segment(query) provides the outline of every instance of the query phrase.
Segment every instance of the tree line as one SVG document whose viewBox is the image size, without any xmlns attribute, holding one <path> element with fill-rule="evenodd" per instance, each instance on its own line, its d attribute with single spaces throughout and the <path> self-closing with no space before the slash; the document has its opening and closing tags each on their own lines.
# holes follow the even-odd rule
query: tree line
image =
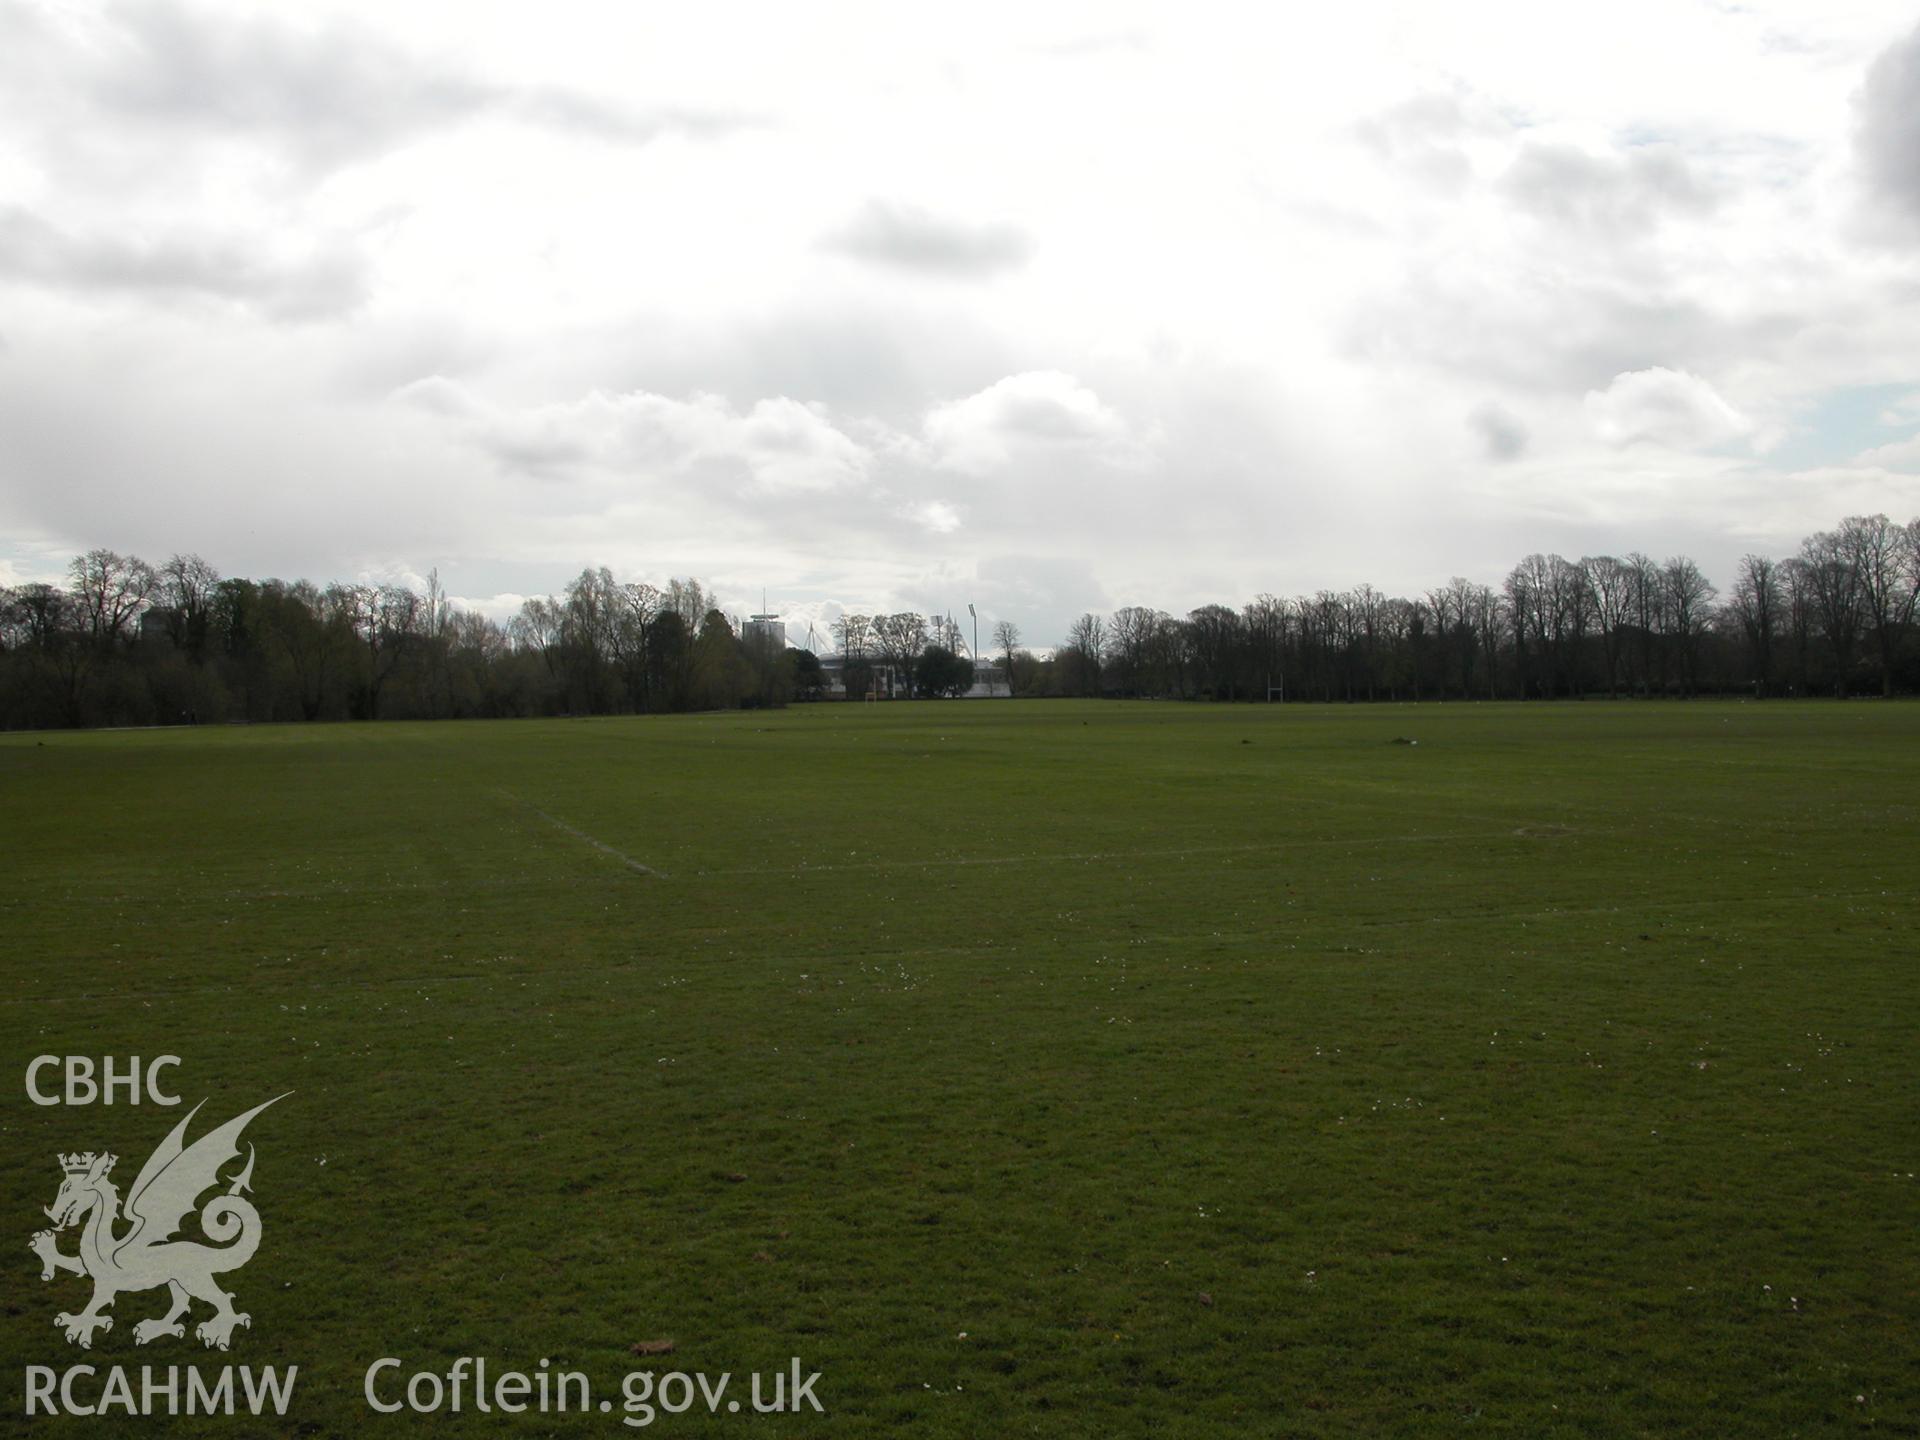
<svg viewBox="0 0 1920 1440">
<path fill-rule="evenodd" d="M 1179 618 L 1143 606 L 1080 616 L 1050 660 L 1019 675 L 1019 656 L 1007 655 L 1017 683 L 1059 694 L 1335 701 L 1733 694 L 1768 696 L 1920 691 L 1920 638 L 1914 624 L 1920 591 L 1920 518 L 1901 526 L 1878 514 L 1852 517 L 1807 539 L 1791 557 L 1744 556 L 1726 598 L 1689 557 L 1529 555 L 1497 587 L 1458 577 L 1415 598 L 1389 596 L 1369 585 L 1290 598 L 1262 595 L 1241 608 L 1207 604 Z"/>
<path fill-rule="evenodd" d="M 101 548 L 74 559 L 66 586 L 38 583 L 0 589 L 0 724 L 11 728 L 124 724 L 631 713 L 778 705 L 827 694 L 962 695 L 975 683 L 975 661 L 952 619 L 914 614 L 845 614 L 833 623 L 834 681 L 816 656 L 754 626 L 735 626 L 698 581 L 618 582 L 606 568 L 584 570 L 560 595 L 529 598 L 505 624 L 452 604 L 434 575 L 424 587 L 224 578 L 197 555 L 176 555 L 159 567 Z M 1809 537 L 1792 557 L 1744 556 L 1725 598 L 1688 557 L 1528 555 L 1496 587 L 1458 577 L 1416 598 L 1390 596 L 1370 586 L 1284 598 L 1265 593 L 1242 607 L 1207 604 L 1181 617 L 1140 605 L 1080 617 L 1050 655 L 1035 655 L 1009 620 L 993 625 L 990 660 L 1010 694 L 1328 701 L 1625 696 L 1889 694 L 1920 690 L 1920 524 L 1870 514 Z"/>
<path fill-rule="evenodd" d="M 452 604 L 434 574 L 422 593 L 405 586 L 224 578 L 197 555 L 176 555 L 160 567 L 101 548 L 74 559 L 66 586 L 37 583 L 0 590 L 0 724 L 11 727 L 350 719 L 488 717 L 706 709 L 780 704 L 818 684 L 818 661 L 779 642 L 743 637 L 697 580 L 672 580 L 665 588 L 617 581 L 606 568 L 584 570 L 559 596 L 529 598 L 506 624 Z"/>
</svg>

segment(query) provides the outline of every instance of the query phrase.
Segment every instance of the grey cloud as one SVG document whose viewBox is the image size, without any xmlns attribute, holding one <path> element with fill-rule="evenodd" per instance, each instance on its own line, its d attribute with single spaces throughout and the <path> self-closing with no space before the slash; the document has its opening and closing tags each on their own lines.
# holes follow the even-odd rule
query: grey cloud
<svg viewBox="0 0 1920 1440">
<path fill-rule="evenodd" d="M 344 246 L 291 261 L 265 259 L 255 248 L 229 238 L 178 234 L 151 240 L 98 235 L 74 236 L 18 207 L 0 208 L 0 275 L 59 288 L 127 293 L 159 298 L 189 296 L 242 304 L 276 320 L 312 320 L 351 312 L 365 299 L 367 274 L 358 252 Z"/>
<path fill-rule="evenodd" d="M 547 87 L 516 92 L 502 92 L 497 103 L 527 122 L 616 143 L 644 144 L 673 134 L 692 139 L 716 139 L 733 132 L 767 123 L 764 117 L 741 112 L 693 109 L 681 107 L 630 108 L 571 91 Z"/>
<path fill-rule="evenodd" d="M 1470 113 L 1457 97 L 1445 94 L 1419 95 L 1357 122 L 1353 133 L 1366 148 L 1399 170 L 1441 190 L 1459 190 L 1472 179 L 1473 167 L 1461 143 L 1475 134 L 1500 130 L 1487 116 Z"/>
<path fill-rule="evenodd" d="M 1363 139 L 1385 151 L 1432 140 L 1457 138 L 1470 128 L 1466 112 L 1457 98 L 1451 95 L 1435 93 L 1413 97 L 1360 122 L 1357 129 Z"/>
<path fill-rule="evenodd" d="M 1608 237 L 1623 237 L 1647 230 L 1669 215 L 1700 215 L 1712 211 L 1719 198 L 1674 146 L 1659 144 L 1637 146 L 1622 156 L 1597 156 L 1571 146 L 1536 142 L 1525 145 L 1501 180 L 1501 189 L 1517 207 L 1543 220 Z"/>
<path fill-rule="evenodd" d="M 877 415 L 904 427 L 932 398 L 965 392 L 984 374 L 1004 374 L 1017 367 L 1006 343 L 975 317 L 942 309 L 931 313 L 909 303 L 884 307 L 857 300 L 827 306 L 804 299 L 728 330 L 662 328 L 638 318 L 621 330 L 614 355 L 594 362 L 600 375 L 610 370 L 631 385 L 665 391 L 714 390 L 731 393 L 806 395 L 842 412 Z"/>
<path fill-rule="evenodd" d="M 447 377 L 434 373 L 395 389 L 392 398 L 431 414 L 446 417 L 470 419 L 483 415 L 483 408 L 474 395 Z"/>
<path fill-rule="evenodd" d="M 1712 372 L 1795 338 L 1807 328 L 1807 317 L 1772 308 L 1732 315 L 1703 305 L 1670 280 L 1613 273 L 1605 262 L 1542 267 L 1504 285 L 1459 269 L 1418 271 L 1359 310 L 1349 328 L 1348 353 L 1379 361 L 1419 360 L 1438 369 L 1525 391 L 1561 391 L 1604 387 L 1616 374 L 1643 368 L 1656 356 L 1682 368 Z"/>
<path fill-rule="evenodd" d="M 0 432 L 8 436 L 4 468 L 5 530 L 78 550 L 106 535 L 106 544 L 148 555 L 200 549 L 230 573 L 341 577 L 353 574 L 367 548 L 391 546 L 395 554 L 444 554 L 484 542 L 488 504 L 470 466 L 459 472 L 421 465 L 418 451 L 408 459 L 405 484 L 385 465 L 367 463 L 382 444 L 337 407 L 313 404 L 284 366 L 256 363 L 221 373 L 181 364 L 178 353 L 118 354 L 105 371 L 98 357 L 100 328 L 92 334 L 52 338 L 32 348 L 33 364 L 10 366 L 0 386 Z M 282 355 L 280 341 L 244 331 Z M 369 534 L 365 517 L 378 513 L 379 534 Z"/>
<path fill-rule="evenodd" d="M 104 11 L 105 36 L 85 45 L 52 30 L 19 5 L 0 6 L 0 31 L 13 55 L 0 65 L 39 93 L 22 118 L 48 128 L 50 144 L 72 147 L 75 134 L 53 121 L 54 109 L 84 100 L 83 122 L 98 126 L 97 115 L 121 116 L 158 135 L 262 143 L 310 175 L 374 157 L 428 133 L 492 114 L 613 142 L 642 144 L 672 133 L 706 139 L 758 121 L 744 115 L 669 108 L 634 108 L 564 89 L 504 86 L 398 47 L 358 26 L 338 21 L 296 26 L 273 15 L 234 18 L 166 0 L 143 0 Z M 46 86 L 47 75 L 62 77 L 57 87 Z"/>
<path fill-rule="evenodd" d="M 1085 558 L 1057 555 L 999 554 L 981 560 L 972 579 L 915 588 L 909 599 L 925 608 L 944 612 L 951 605 L 959 611 L 962 624 L 969 624 L 963 606 L 970 601 L 977 605 L 983 618 L 981 638 L 983 647 L 990 645 L 987 617 L 1011 619 L 1021 628 L 1024 646 L 1046 648 L 1062 642 L 1070 618 L 1086 610 L 1105 610 L 1114 603 Z"/>
<path fill-rule="evenodd" d="M 1074 413 L 1050 398 L 1029 397 L 1011 402 L 1004 408 L 1001 419 L 1004 428 L 1010 432 L 1041 440 L 1072 441 L 1096 437 L 1099 432 L 1091 419 Z"/>
<path fill-rule="evenodd" d="M 1871 66 L 1858 100 L 1856 146 L 1864 173 L 1878 200 L 1909 221 L 1920 222 L 1920 27 L 1880 54 Z"/>
<path fill-rule="evenodd" d="M 372 398 L 386 395 L 424 377 L 464 378 L 483 370 L 509 349 L 501 338 L 458 317 L 424 312 L 392 316 L 372 315 L 339 337 L 336 358 L 324 383 L 332 393 L 346 397 Z"/>
<path fill-rule="evenodd" d="M 1032 238 L 1016 227 L 1004 224 L 976 224 L 935 215 L 921 207 L 871 199 L 842 229 L 822 239 L 822 247 L 863 260 L 904 269 L 976 278 L 1024 264 L 1033 252 Z"/>
<path fill-rule="evenodd" d="M 1510 462 L 1525 454 L 1530 441 L 1529 433 L 1519 420 L 1498 404 L 1488 403 L 1477 408 L 1469 417 L 1469 425 L 1480 439 L 1486 458 L 1498 462 Z"/>
<path fill-rule="evenodd" d="M 336 24 L 304 32 L 268 18 L 215 18 L 184 5 L 142 2 L 109 11 L 118 33 L 113 59 L 95 71 L 92 90 L 96 104 L 154 125 L 276 140 L 304 163 L 325 167 L 385 149 L 412 135 L 471 115 L 498 98 L 489 86 L 422 63 L 354 28 Z"/>
<path fill-rule="evenodd" d="M 592 451 L 585 445 L 560 434 L 487 434 L 479 443 L 506 472 L 544 479 L 566 478 L 592 458 Z"/>
</svg>

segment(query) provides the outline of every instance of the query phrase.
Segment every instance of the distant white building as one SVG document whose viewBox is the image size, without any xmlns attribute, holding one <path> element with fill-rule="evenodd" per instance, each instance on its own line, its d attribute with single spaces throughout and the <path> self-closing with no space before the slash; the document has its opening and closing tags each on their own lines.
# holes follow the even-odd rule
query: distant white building
<svg viewBox="0 0 1920 1440">
<path fill-rule="evenodd" d="M 823 697 L 837 699 L 892 699 L 904 694 L 904 686 L 898 682 L 894 667 L 886 662 L 866 659 L 855 662 L 856 672 L 864 672 L 863 688 L 856 694 L 848 694 L 845 659 L 840 654 L 820 655 Z"/>
<path fill-rule="evenodd" d="M 1011 693 L 1003 668 L 991 662 L 976 662 L 974 684 L 962 698 L 1008 698 Z"/>
<path fill-rule="evenodd" d="M 742 641 L 750 649 L 761 650 L 774 655 L 783 653 L 787 645 L 786 628 L 780 616 L 769 614 L 756 614 L 748 618 L 743 626 Z"/>
<path fill-rule="evenodd" d="M 846 660 L 841 654 L 820 655 L 823 699 L 892 699 L 906 697 L 906 687 L 893 665 L 885 661 L 869 658 L 855 662 L 856 673 L 864 671 L 864 688 L 857 693 L 849 695 L 846 682 Z M 976 668 L 974 685 L 962 698 L 1007 698 L 1010 694 L 1003 668 L 991 663 L 980 663 Z"/>
</svg>

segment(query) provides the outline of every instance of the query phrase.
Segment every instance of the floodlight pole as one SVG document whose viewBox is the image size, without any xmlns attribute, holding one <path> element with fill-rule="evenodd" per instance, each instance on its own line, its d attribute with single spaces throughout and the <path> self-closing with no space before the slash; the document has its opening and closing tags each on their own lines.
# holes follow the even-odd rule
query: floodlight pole
<svg viewBox="0 0 1920 1440">
<path fill-rule="evenodd" d="M 969 602 L 968 608 L 973 624 L 973 653 L 972 658 L 976 666 L 980 665 L 978 643 L 978 622 L 977 611 L 973 603 Z M 989 696 L 992 689 L 989 685 Z"/>
</svg>

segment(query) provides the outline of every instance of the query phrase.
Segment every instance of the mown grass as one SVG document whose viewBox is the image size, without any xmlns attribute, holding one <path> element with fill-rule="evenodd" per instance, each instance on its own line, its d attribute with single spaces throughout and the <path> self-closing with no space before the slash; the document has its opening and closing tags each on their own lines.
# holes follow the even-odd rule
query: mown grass
<svg viewBox="0 0 1920 1440">
<path fill-rule="evenodd" d="M 227 1360 L 302 1367 L 285 1424 L 175 1422 L 175 1433 L 410 1434 L 420 1421 L 365 1412 L 361 1373 L 379 1355 L 442 1371 L 455 1355 L 584 1369 L 609 1396 L 627 1368 L 820 1369 L 825 1418 L 660 1417 L 665 1434 L 1518 1436 L 1920 1434 L 1920 1056 L 1914 922 L 1920 910 L 1920 708 L 1882 703 L 1239 708 L 1015 703 L 855 706 L 683 718 L 15 736 L 0 739 L 5 1052 L 16 1078 L 38 1052 L 184 1056 L 175 1085 L 217 1120 L 291 1087 L 297 1094 L 255 1122 L 264 1247 L 231 1284 L 254 1319 Z M 0 1268 L 1 1344 L 15 1416 L 23 1366 L 76 1361 L 50 1320 L 85 1297 L 71 1276 L 45 1286 L 25 1245 L 58 1183 L 56 1150 L 114 1148 L 136 1167 L 178 1111 L 34 1108 L 18 1078 L 1 1112 L 15 1262 Z M 131 1321 L 162 1307 L 153 1294 L 124 1297 L 91 1363 L 219 1362 L 196 1346 L 133 1347 Z M 599 1416 L 440 1417 L 448 1434 L 621 1434 Z M 634 1341 L 673 1338 L 671 1357 L 636 1360 Z"/>
</svg>

